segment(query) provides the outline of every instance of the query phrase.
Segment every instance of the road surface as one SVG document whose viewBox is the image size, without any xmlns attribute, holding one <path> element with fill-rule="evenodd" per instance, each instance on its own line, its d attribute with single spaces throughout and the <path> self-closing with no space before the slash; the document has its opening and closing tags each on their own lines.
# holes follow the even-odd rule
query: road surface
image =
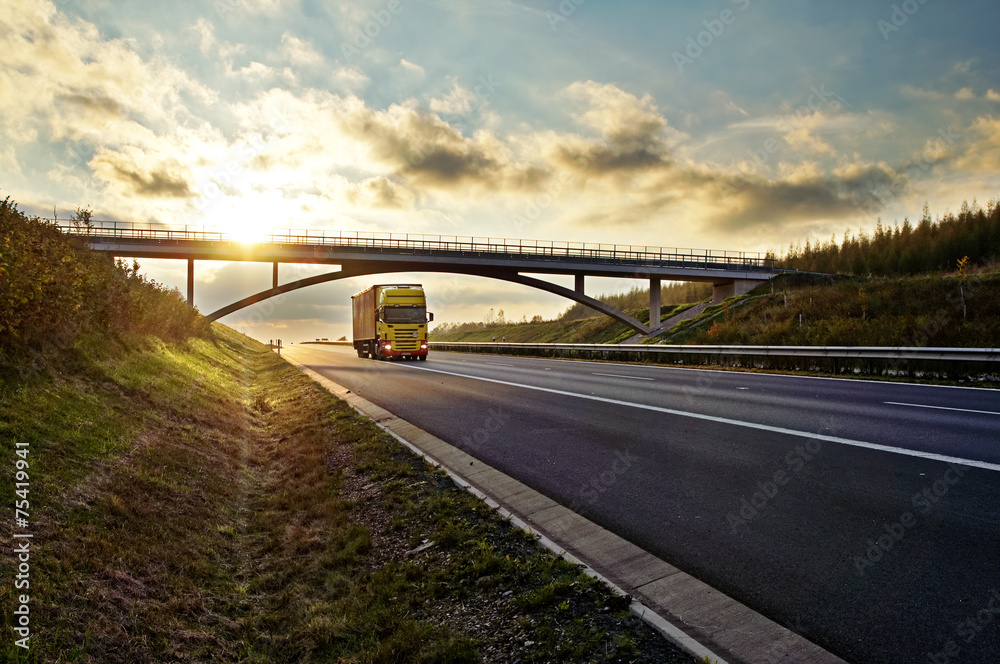
<svg viewBox="0 0 1000 664">
<path fill-rule="evenodd" d="M 1000 651 L 1000 391 L 542 359 L 432 352 L 428 361 L 387 363 L 359 359 L 349 347 L 297 346 L 283 350 L 298 361 L 582 514 L 851 662 L 997 662 Z"/>
</svg>

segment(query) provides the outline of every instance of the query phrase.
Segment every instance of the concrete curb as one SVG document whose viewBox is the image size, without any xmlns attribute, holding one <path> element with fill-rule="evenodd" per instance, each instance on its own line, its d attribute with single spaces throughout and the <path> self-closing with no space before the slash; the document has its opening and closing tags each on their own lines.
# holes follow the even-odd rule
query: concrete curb
<svg viewBox="0 0 1000 664">
<path fill-rule="evenodd" d="M 709 586 L 461 450 L 398 417 L 289 357 L 287 351 L 284 359 L 376 423 L 411 450 L 447 472 L 461 486 L 501 512 L 516 525 L 538 535 L 541 543 L 558 555 L 583 566 L 588 573 L 610 585 L 616 592 L 634 598 L 630 608 L 669 640 L 698 659 L 725 664 L 783 664 L 806 661 L 817 664 L 845 664 L 843 660 Z"/>
</svg>

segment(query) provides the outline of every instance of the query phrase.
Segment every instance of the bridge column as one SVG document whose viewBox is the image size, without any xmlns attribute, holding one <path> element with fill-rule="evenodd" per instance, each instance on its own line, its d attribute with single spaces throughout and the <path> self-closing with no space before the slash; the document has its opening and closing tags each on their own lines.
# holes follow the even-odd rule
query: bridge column
<svg viewBox="0 0 1000 664">
<path fill-rule="evenodd" d="M 273 283 L 272 287 L 277 289 L 278 285 L 278 263 L 274 261 L 273 266 L 273 277 L 272 281 Z"/>
<path fill-rule="evenodd" d="M 730 281 L 715 283 L 713 281 L 713 304 L 718 304 L 727 298 L 740 295 L 746 294 L 765 280 L 735 279 Z"/>
<path fill-rule="evenodd" d="M 188 259 L 187 263 L 187 302 L 189 306 L 194 307 L 194 259 Z"/>
<path fill-rule="evenodd" d="M 653 276 L 650 280 L 649 302 L 650 309 L 649 327 L 654 330 L 658 329 L 660 325 L 661 297 L 661 279 Z"/>
<path fill-rule="evenodd" d="M 584 294 L 584 285 L 585 275 L 581 274 L 577 274 L 575 277 L 575 285 L 574 290 L 578 293 Z"/>
</svg>

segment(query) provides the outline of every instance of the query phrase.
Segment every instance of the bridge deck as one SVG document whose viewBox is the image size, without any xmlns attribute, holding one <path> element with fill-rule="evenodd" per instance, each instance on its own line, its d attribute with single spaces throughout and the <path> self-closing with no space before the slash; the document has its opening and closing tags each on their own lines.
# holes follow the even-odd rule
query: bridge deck
<svg viewBox="0 0 1000 664">
<path fill-rule="evenodd" d="M 269 262 L 334 263 L 354 260 L 407 262 L 452 261 L 462 265 L 514 268 L 555 273 L 629 274 L 642 267 L 645 275 L 676 273 L 678 277 L 700 276 L 711 278 L 736 276 L 731 273 L 757 273 L 754 277 L 766 279 L 777 273 L 772 255 L 756 252 L 670 248 L 647 246 L 434 235 L 316 230 L 274 232 L 245 241 L 233 235 L 214 230 L 157 228 L 151 225 L 120 222 L 109 222 L 89 229 L 70 226 L 59 226 L 67 234 L 86 237 L 95 249 L 123 255 L 202 260 L 239 260 Z"/>
</svg>

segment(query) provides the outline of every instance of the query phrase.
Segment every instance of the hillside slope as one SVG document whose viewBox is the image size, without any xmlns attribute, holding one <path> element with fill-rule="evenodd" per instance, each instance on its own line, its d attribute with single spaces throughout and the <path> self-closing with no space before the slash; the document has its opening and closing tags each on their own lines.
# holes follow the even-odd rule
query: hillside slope
<svg viewBox="0 0 1000 664">
<path fill-rule="evenodd" d="M 682 322 L 649 342 L 679 344 L 809 345 L 931 346 L 994 347 L 1000 344 L 1000 273 L 984 271 L 978 274 L 875 278 L 839 277 L 833 280 L 800 276 L 779 277 L 747 294 L 709 307 L 693 318 Z M 432 334 L 431 341 L 502 341 L 528 343 L 621 343 L 635 334 L 625 326 L 601 314 L 587 319 L 486 327 L 457 333 Z M 684 305 L 663 312 L 662 320 L 692 305 Z M 644 322 L 648 317 L 648 309 L 629 312 Z"/>
</svg>

